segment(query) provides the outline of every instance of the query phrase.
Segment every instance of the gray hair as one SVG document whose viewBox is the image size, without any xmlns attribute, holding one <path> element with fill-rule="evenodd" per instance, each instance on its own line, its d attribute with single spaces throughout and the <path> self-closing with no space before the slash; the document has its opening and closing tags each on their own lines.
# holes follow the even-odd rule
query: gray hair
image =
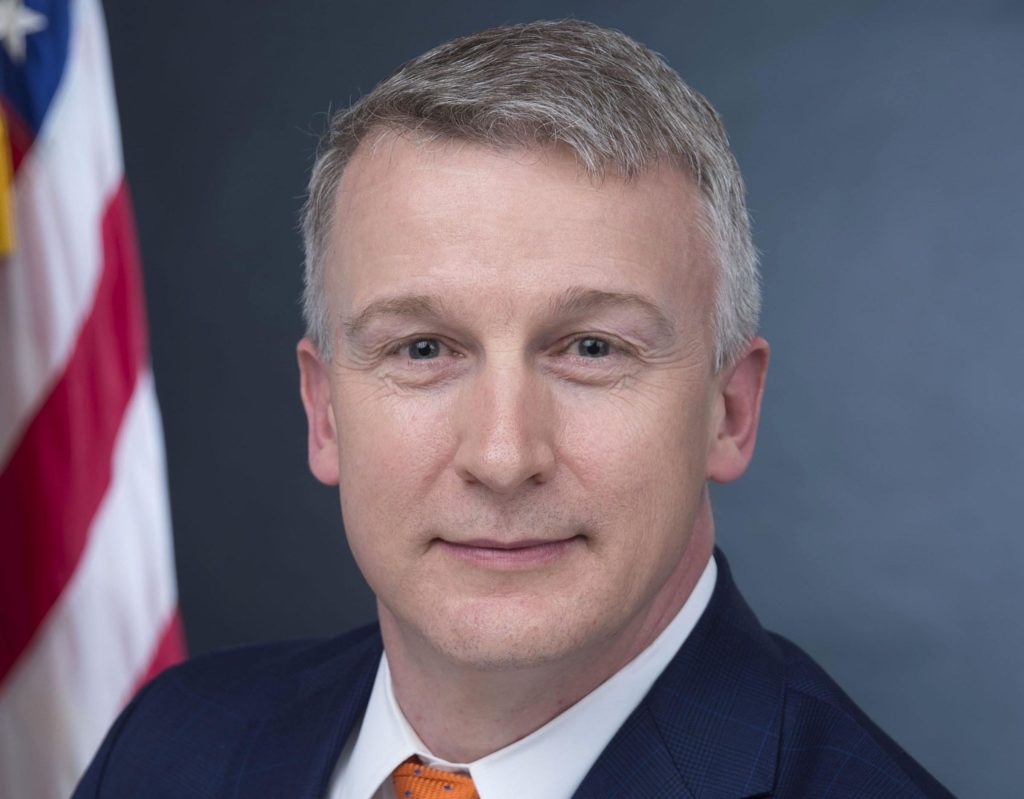
<svg viewBox="0 0 1024 799">
<path fill-rule="evenodd" d="M 708 101 L 681 80 L 660 56 L 621 33 L 575 19 L 498 27 L 447 42 L 406 63 L 351 107 L 334 115 L 320 144 L 303 213 L 305 256 L 304 314 L 308 333 L 324 358 L 331 358 L 333 332 L 324 291 L 324 263 L 329 246 L 337 191 L 344 170 L 360 143 L 376 131 L 412 132 L 431 138 L 450 138 L 495 147 L 566 145 L 589 175 L 600 179 L 611 167 L 628 180 L 663 162 L 690 173 L 700 190 L 703 212 L 700 224 L 717 260 L 714 315 L 715 367 L 721 369 L 739 356 L 757 329 L 761 298 L 757 253 L 752 242 L 743 181 L 720 118 Z"/>
</svg>

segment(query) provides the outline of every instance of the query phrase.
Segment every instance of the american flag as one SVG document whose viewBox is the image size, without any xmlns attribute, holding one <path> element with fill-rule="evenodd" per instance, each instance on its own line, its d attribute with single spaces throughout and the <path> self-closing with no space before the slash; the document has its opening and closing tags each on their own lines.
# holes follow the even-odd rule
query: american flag
<svg viewBox="0 0 1024 799">
<path fill-rule="evenodd" d="M 182 656 L 161 426 L 150 368 L 140 270 L 124 170 L 104 22 L 99 0 L 0 0 L 0 543 L 0 797 L 67 797 L 115 716 L 143 680 Z"/>
</svg>

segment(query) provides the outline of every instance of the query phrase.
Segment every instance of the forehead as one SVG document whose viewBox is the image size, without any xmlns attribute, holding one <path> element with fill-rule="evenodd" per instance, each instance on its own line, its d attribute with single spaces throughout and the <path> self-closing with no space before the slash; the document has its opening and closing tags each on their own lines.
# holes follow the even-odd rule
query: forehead
<svg viewBox="0 0 1024 799">
<path fill-rule="evenodd" d="M 490 297 L 503 294 L 511 301 L 541 299 L 543 294 L 584 286 L 611 291 L 647 291 L 658 302 L 697 301 L 709 306 L 714 275 L 702 232 L 700 194 L 688 175 L 672 167 L 657 168 L 628 181 L 613 173 L 599 180 L 585 174 L 567 148 L 553 146 L 540 149 L 494 149 L 457 140 L 423 141 L 414 136 L 386 133 L 363 142 L 346 168 L 336 198 L 326 282 L 334 313 L 346 313 L 386 292 L 455 292 L 478 289 Z"/>
</svg>

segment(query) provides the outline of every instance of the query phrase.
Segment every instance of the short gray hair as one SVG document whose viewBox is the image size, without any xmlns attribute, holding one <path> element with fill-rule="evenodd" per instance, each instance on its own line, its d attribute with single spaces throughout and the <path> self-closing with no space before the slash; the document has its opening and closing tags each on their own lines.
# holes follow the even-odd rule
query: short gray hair
<svg viewBox="0 0 1024 799">
<path fill-rule="evenodd" d="M 331 358 L 333 331 L 324 290 L 324 263 L 329 246 L 337 192 L 343 171 L 358 147 L 371 133 L 390 130 L 465 141 L 492 147 L 534 147 L 557 144 L 568 146 L 589 176 L 601 178 L 611 167 L 628 180 L 663 162 L 689 172 L 699 188 L 704 212 L 701 227 L 717 259 L 714 317 L 715 367 L 721 369 L 739 356 L 757 329 L 761 300 L 757 253 L 752 242 L 743 181 L 719 116 L 707 100 L 689 86 L 657 54 L 623 34 L 575 19 L 498 27 L 452 40 L 406 63 L 351 107 L 334 115 L 320 144 L 303 213 L 305 256 L 304 314 L 308 333 L 324 358 Z"/>
</svg>

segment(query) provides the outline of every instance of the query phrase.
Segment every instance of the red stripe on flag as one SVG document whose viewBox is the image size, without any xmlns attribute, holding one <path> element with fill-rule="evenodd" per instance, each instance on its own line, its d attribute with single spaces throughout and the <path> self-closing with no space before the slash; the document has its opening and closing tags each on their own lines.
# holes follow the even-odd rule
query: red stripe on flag
<svg viewBox="0 0 1024 799">
<path fill-rule="evenodd" d="M 176 609 L 169 621 L 165 626 L 151 659 L 144 672 L 140 674 L 127 699 L 130 699 L 146 683 L 166 668 L 185 659 L 186 655 L 186 650 L 183 630 L 179 613 Z"/>
<path fill-rule="evenodd" d="M 26 646 L 72 575 L 87 540 L 90 525 L 110 483 L 114 443 L 146 354 L 145 321 L 137 247 L 127 191 L 122 183 L 109 202 L 102 218 L 103 266 L 93 306 L 83 326 L 64 372 L 30 424 L 0 478 L 0 681 L 4 677 Z"/>
<path fill-rule="evenodd" d="M 7 129 L 11 153 L 11 161 L 13 170 L 16 174 L 21 163 L 34 141 L 34 137 L 31 130 L 18 113 L 4 98 L 0 98 L 0 111 L 2 111 Z"/>
</svg>

